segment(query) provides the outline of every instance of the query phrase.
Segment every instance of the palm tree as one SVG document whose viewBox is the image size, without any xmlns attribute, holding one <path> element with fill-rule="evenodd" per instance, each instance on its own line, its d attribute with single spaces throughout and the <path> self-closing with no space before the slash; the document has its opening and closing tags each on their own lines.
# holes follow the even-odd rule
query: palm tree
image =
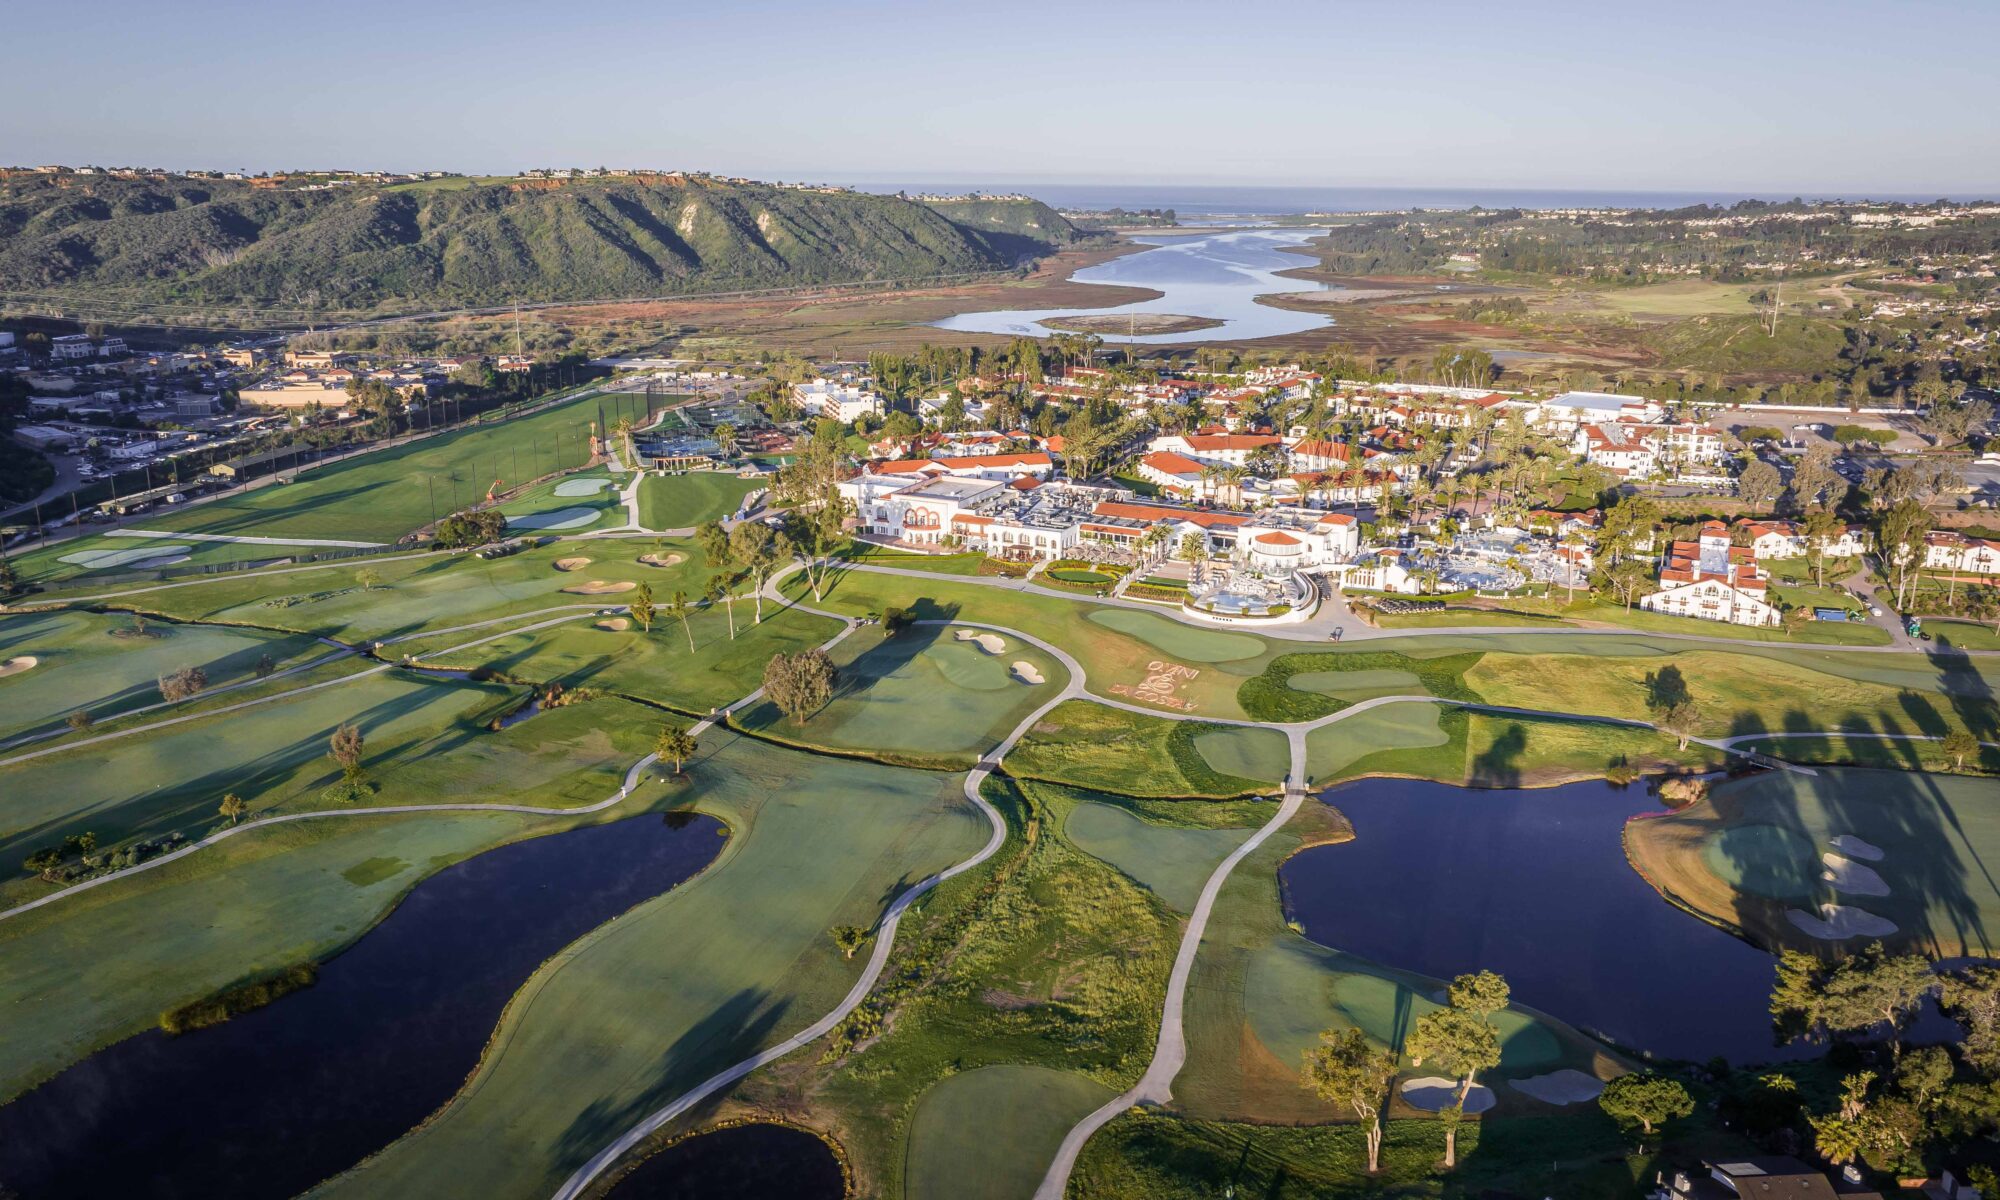
<svg viewBox="0 0 2000 1200">
<path fill-rule="evenodd" d="M 724 423 L 717 426 L 711 435 L 724 459 L 733 458 L 737 443 L 737 432 L 733 425 Z"/>
</svg>

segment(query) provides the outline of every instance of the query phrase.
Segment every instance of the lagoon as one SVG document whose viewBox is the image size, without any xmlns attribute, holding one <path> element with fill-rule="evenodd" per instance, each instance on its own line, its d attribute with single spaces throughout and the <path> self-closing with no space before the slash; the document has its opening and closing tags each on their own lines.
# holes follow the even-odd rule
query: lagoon
<svg viewBox="0 0 2000 1200">
<path fill-rule="evenodd" d="M 697 875 L 722 849 L 724 826 L 709 816 L 676 811 L 554 833 L 497 848 L 451 866 L 421 883 L 378 925 L 322 967 L 316 984 L 221 1025 L 172 1037 L 152 1030 L 102 1050 L 0 1109 L 0 1179 L 26 1196 L 176 1200 L 222 1195 L 282 1200 L 344 1170 L 409 1130 L 452 1096 L 471 1073 L 509 998 L 547 958 L 593 928 Z"/>
<path fill-rule="evenodd" d="M 1045 337 L 1057 332 L 1039 322 L 1069 316 L 1116 317 L 1131 314 L 1169 314 L 1223 321 L 1223 326 L 1173 333 L 1105 336 L 1107 343 L 1170 344 L 1255 338 L 1295 334 L 1334 324 L 1330 318 L 1314 313 L 1286 310 L 1257 302 L 1257 296 L 1341 290 L 1334 285 L 1281 276 L 1278 271 L 1314 266 L 1318 259 L 1296 250 L 1328 231 L 1317 228 L 1238 229 L 1192 235 L 1145 235 L 1132 240 L 1152 248 L 1076 271 L 1071 281 L 1148 288 L 1164 293 L 1155 299 L 1107 308 L 1009 309 L 960 314 L 933 323 L 936 327 L 955 331 Z"/>
<path fill-rule="evenodd" d="M 1635 813 L 1658 808 L 1644 790 L 1596 781 L 1538 790 L 1481 790 L 1408 780 L 1375 779 L 1336 787 L 1324 797 L 1350 818 L 1354 841 L 1305 850 L 1280 871 L 1288 908 L 1311 940 L 1382 964 L 1440 979 L 1487 968 L 1507 977 L 1516 1001 L 1626 1047 L 1665 1057 L 1704 1061 L 1719 1054 L 1738 1064 L 1801 1057 L 1802 1047 L 1774 1048 L 1767 1008 L 1775 963 L 1773 956 L 1669 904 L 1628 865 L 1622 849 L 1622 826 Z"/>
</svg>

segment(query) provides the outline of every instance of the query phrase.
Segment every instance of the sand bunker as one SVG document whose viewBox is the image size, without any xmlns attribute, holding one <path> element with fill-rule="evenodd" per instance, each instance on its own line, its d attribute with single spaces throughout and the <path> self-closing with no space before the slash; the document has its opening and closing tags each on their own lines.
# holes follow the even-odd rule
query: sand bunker
<svg viewBox="0 0 2000 1200">
<path fill-rule="evenodd" d="M 613 484 L 611 479 L 600 477 L 568 479 L 559 482 L 552 491 L 555 496 L 572 497 L 593 495 Z"/>
<path fill-rule="evenodd" d="M 1547 1074 L 1510 1081 L 1509 1086 L 1540 1101 L 1554 1105 L 1566 1105 L 1594 1101 L 1602 1092 L 1605 1084 L 1589 1074 L 1573 1069 L 1563 1069 Z"/>
<path fill-rule="evenodd" d="M 1856 907 L 1829 904 L 1822 906 L 1818 914 L 1796 909 L 1787 910 L 1787 917 L 1794 926 L 1813 937 L 1825 940 L 1840 940 L 1856 937 L 1883 937 L 1897 932 L 1898 925 L 1878 915 Z"/>
<path fill-rule="evenodd" d="M 1413 1107 L 1432 1112 L 1438 1112 L 1451 1105 L 1457 1097 L 1457 1081 L 1440 1077 L 1418 1077 L 1404 1082 L 1399 1089 L 1403 1100 Z M 1475 1084 L 1466 1097 L 1465 1108 L 1466 1113 L 1482 1113 L 1495 1106 L 1496 1096 L 1486 1085 Z"/>
<path fill-rule="evenodd" d="M 1017 660 L 1011 664 L 1011 673 L 1024 684 L 1037 685 L 1045 683 L 1046 679 L 1032 663 L 1022 660 Z"/>
<path fill-rule="evenodd" d="M 590 564 L 592 560 L 587 557 L 566 557 L 553 562 L 554 569 L 564 572 L 569 572 L 578 570 Z"/>
<path fill-rule="evenodd" d="M 1826 869 L 1821 878 L 1839 891 L 1853 895 L 1884 896 L 1891 894 L 1891 889 L 1875 870 L 1836 853 L 1827 852 L 1820 858 Z"/>
<path fill-rule="evenodd" d="M 669 567 L 677 565 L 685 561 L 685 555 L 678 553 L 661 554 L 657 553 L 650 553 L 640 557 L 637 561 L 642 564 L 653 567 Z"/>
<path fill-rule="evenodd" d="M 626 592 L 635 589 L 637 584 L 627 581 L 592 581 L 563 588 L 563 593 L 585 595 L 602 595 Z"/>
<path fill-rule="evenodd" d="M 1835 851 L 1849 858 L 1870 861 L 1880 861 L 1886 853 L 1880 848 L 1854 835 L 1842 834 L 1830 838 L 1829 843 Z"/>
<path fill-rule="evenodd" d="M 630 621 L 622 617 L 597 621 L 594 626 L 601 630 L 616 632 L 623 632 L 630 628 Z"/>
<path fill-rule="evenodd" d="M 0 678 L 23 673 L 37 666 L 39 661 L 36 656 L 14 656 L 0 663 Z"/>
<path fill-rule="evenodd" d="M 973 642 L 988 655 L 999 655 L 1005 647 L 1005 641 L 998 636 L 990 633 L 983 633 L 968 629 L 960 629 L 955 631 L 956 640 L 963 642 Z"/>
</svg>

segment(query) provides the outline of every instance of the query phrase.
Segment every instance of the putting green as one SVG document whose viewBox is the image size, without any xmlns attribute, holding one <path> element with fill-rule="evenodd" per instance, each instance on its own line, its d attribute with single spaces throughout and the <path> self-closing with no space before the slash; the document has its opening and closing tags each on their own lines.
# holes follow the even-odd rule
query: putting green
<svg viewBox="0 0 2000 1200">
<path fill-rule="evenodd" d="M 1243 1003 L 1254 1035 L 1281 1063 L 1297 1065 L 1304 1051 L 1318 1044 L 1320 1032 L 1330 1028 L 1357 1028 L 1381 1045 L 1400 1048 L 1418 1017 L 1441 1007 L 1429 998 L 1444 989 L 1441 982 L 1394 970 L 1313 943 L 1294 934 L 1283 933 L 1252 955 L 1245 975 Z M 1559 1063 L 1564 1057 L 1560 1041 L 1550 1029 L 1522 1010 L 1510 1009 L 1494 1016 L 1502 1047 L 1501 1073 L 1529 1073 Z"/>
<path fill-rule="evenodd" d="M 579 529 L 595 524 L 603 517 L 604 511 L 596 508 L 567 507 L 548 511 L 510 516 L 507 523 L 509 528 L 542 531 Z"/>
<path fill-rule="evenodd" d="M 1452 738 L 1440 724 L 1441 706 L 1417 701 L 1384 705 L 1309 731 L 1307 735 L 1307 767 L 1313 782 L 1324 782 L 1372 755 L 1385 751 L 1446 746 Z M 1438 776 L 1456 782 L 1463 770 L 1463 762 L 1454 762 Z"/>
<path fill-rule="evenodd" d="M 1225 725 L 1202 732 L 1194 738 L 1195 748 L 1205 762 L 1219 773 L 1275 783 L 1283 782 L 1290 768 L 1290 749 L 1286 735 L 1274 729 Z"/>
<path fill-rule="evenodd" d="M 1245 635 L 1194 628 L 1153 613 L 1115 607 L 1092 607 L 1086 616 L 1091 622 L 1138 638 L 1166 654 L 1195 662 L 1217 663 L 1254 658 L 1264 653 L 1267 647 L 1261 639 Z"/>
<path fill-rule="evenodd" d="M 1078 1074 L 1032 1065 L 986 1066 L 952 1075 L 929 1087 L 920 1098 L 910 1130 L 904 1194 L 911 1200 L 1018 1200 L 1033 1193 L 1068 1129 L 1115 1094 L 1107 1087 Z"/>
<path fill-rule="evenodd" d="M 784 750 L 752 739 L 711 731 L 676 796 L 726 821 L 734 832 L 718 861 L 695 881 L 634 909 L 581 939 L 541 968 L 511 1003 L 478 1070 L 457 1097 L 421 1128 L 311 1194 L 322 1197 L 437 1196 L 546 1197 L 578 1166 L 637 1120 L 731 1063 L 792 1035 L 833 1007 L 851 986 L 862 964 L 844 959 L 826 931 L 837 924 L 872 925 L 902 888 L 978 849 L 989 827 L 963 796 L 960 778 Z"/>
<path fill-rule="evenodd" d="M 767 479 L 741 478 L 725 472 L 690 472 L 682 475 L 648 475 L 641 480 L 638 493 L 640 521 L 643 527 L 654 530 L 684 529 L 729 516 L 738 510 L 744 497 L 753 491 L 768 486 Z"/>
<path fill-rule="evenodd" d="M 1709 869 L 1732 886 L 1776 899 L 1801 899 L 1814 895 L 1819 889 L 1820 862 L 1814 842 L 1795 830 L 1775 825 L 1753 824 L 1729 827 L 1711 836 L 1702 857 Z"/>
<path fill-rule="evenodd" d="M 913 755 L 961 755 L 986 751 L 1034 709 L 1056 696 L 1066 673 L 1049 655 L 1011 638 L 999 654 L 989 654 L 975 642 L 958 640 L 956 628 L 919 626 L 890 637 L 877 625 L 860 630 L 843 640 L 832 652 L 841 675 L 833 701 L 802 723 L 789 720 L 771 703 L 759 703 L 739 718 L 743 727 L 795 742 L 834 748 Z M 1016 662 L 1029 664 L 1046 682 L 1026 685 L 1012 671 Z"/>
<path fill-rule="evenodd" d="M 1116 577 L 1105 573 L 1071 568 L 1049 569 L 1045 574 L 1054 579 L 1065 582 L 1090 585 L 1108 585 L 1116 582 Z"/>
<path fill-rule="evenodd" d="M 536 531 L 559 531 L 587 528 L 598 525 L 616 526 L 626 523 L 626 513 L 614 479 L 600 472 L 540 483 L 500 505 L 499 509 L 507 518 L 510 529 Z"/>
<path fill-rule="evenodd" d="M 138 569 L 168 565 L 186 560 L 193 547 L 186 543 L 171 543 L 150 540 L 140 545 L 111 549 L 87 549 L 59 556 L 57 561 L 90 570 L 103 570 L 119 567 Z"/>
<path fill-rule="evenodd" d="M 1207 879 L 1225 856 L 1251 834 L 1251 829 L 1199 829 L 1166 827 L 1148 822 L 1116 804 L 1088 801 L 1077 804 L 1066 818 L 1063 833 L 1079 849 L 1119 869 L 1183 914 L 1192 910 Z"/>
<path fill-rule="evenodd" d="M 110 630 L 131 626 L 130 618 L 71 610 L 0 616 L 0 660 L 26 654 L 40 659 L 35 670 L 0 680 L 0 740 L 25 731 L 53 727 L 70 712 L 84 710 L 99 722 L 123 711 L 159 702 L 158 678 L 183 666 L 203 667 L 211 688 L 252 678 L 260 660 L 268 654 L 276 667 L 288 666 L 333 651 L 307 637 L 225 627 L 150 622 L 154 637 L 112 637 Z"/>
<path fill-rule="evenodd" d="M 1391 669 L 1349 671 L 1312 671 L 1293 674 L 1287 681 L 1287 686 L 1297 690 L 1331 696 L 1345 701 L 1357 701 L 1392 695 L 1426 695 L 1427 690 L 1419 678 L 1410 672 Z"/>
<path fill-rule="evenodd" d="M 1650 883 L 1722 923 L 1745 928 L 1761 946 L 1822 947 L 1784 919 L 1785 901 L 1737 885 L 1730 876 L 1741 873 L 1774 890 L 1798 875 L 1781 854 L 1793 842 L 1779 834 L 1749 833 L 1748 849 L 1730 848 L 1754 865 L 1743 871 L 1728 854 L 1716 853 L 1713 839 L 1730 830 L 1778 826 L 1800 837 L 1808 863 L 1830 847 L 1834 836 L 1855 836 L 1883 850 L 1883 859 L 1864 863 L 1888 885 L 1890 895 L 1860 898 L 1858 905 L 1897 924 L 1898 932 L 1881 939 L 1894 948 L 1921 952 L 1935 958 L 1990 956 L 2000 951 L 2000 885 L 1993 879 L 1992 864 L 2000 859 L 2000 792 L 1992 780 L 1888 770 L 1820 767 L 1816 776 L 1774 771 L 1718 783 L 1705 802 L 1627 825 L 1625 838 L 1628 855 Z M 1757 852 L 1778 859 L 1766 869 L 1755 868 Z"/>
</svg>

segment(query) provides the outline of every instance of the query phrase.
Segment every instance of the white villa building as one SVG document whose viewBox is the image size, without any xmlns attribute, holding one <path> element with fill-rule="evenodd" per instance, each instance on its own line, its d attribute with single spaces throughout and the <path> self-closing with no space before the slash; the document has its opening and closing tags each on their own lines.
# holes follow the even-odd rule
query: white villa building
<svg viewBox="0 0 2000 1200">
<path fill-rule="evenodd" d="M 878 394 L 855 385 L 822 378 L 794 385 L 791 392 L 792 402 L 809 415 L 850 423 L 863 415 L 881 416 L 884 412 L 883 402 Z"/>
<path fill-rule="evenodd" d="M 1641 598 L 1641 607 L 1650 611 L 1751 626 L 1778 626 L 1781 622 L 1779 611 L 1768 600 L 1766 575 L 1757 567 L 1754 552 L 1748 547 L 1732 546 L 1728 528 L 1716 520 L 1703 525 L 1697 542 L 1675 542 L 1664 557 L 1659 578 L 1662 590 Z"/>
<path fill-rule="evenodd" d="M 1807 552 L 1807 541 L 1801 527 L 1793 520 L 1740 520 L 1737 525 L 1749 538 L 1748 545 L 1758 560 L 1779 560 L 1803 557 Z M 1858 525 L 1851 525 L 1844 528 L 1838 536 L 1826 539 L 1823 549 L 1828 558 L 1855 558 L 1865 552 L 1865 529 Z"/>
<path fill-rule="evenodd" d="M 1924 565 L 1928 568 L 1986 575 L 2000 575 L 2000 540 L 1975 537 L 1952 531 L 1932 531 L 1927 533 Z"/>
<path fill-rule="evenodd" d="M 1689 423 L 1663 424 L 1626 420 L 1580 423 L 1572 436 L 1571 449 L 1588 462 L 1623 476 L 1652 475 L 1664 469 L 1715 464 L 1725 456 L 1722 435 L 1708 426 Z"/>
</svg>

